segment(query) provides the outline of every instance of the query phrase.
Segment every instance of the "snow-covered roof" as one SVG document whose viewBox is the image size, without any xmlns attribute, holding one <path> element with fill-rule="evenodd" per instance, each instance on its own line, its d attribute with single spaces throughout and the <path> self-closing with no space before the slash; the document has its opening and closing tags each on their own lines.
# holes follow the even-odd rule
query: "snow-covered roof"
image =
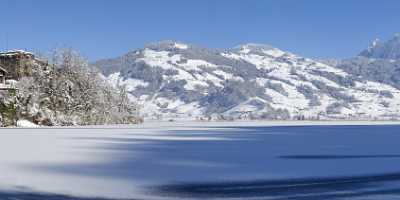
<svg viewBox="0 0 400 200">
<path fill-rule="evenodd" d="M 23 55 L 33 56 L 34 54 L 30 52 L 22 50 L 9 50 L 11 51 L 1 52 L 0 53 L 0 57 L 9 56 Z"/>
</svg>

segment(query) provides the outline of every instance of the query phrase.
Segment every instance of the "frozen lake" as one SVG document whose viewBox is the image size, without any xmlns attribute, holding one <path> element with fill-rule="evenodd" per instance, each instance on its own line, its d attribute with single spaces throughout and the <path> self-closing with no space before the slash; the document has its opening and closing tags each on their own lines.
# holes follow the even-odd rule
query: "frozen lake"
<svg viewBox="0 0 400 200">
<path fill-rule="evenodd" d="M 115 128 L 109 127 L 38 129 L 0 129 L 0 199 L 27 199 L 31 200 L 48 199 L 228 199 L 308 199 L 316 200 L 339 199 L 400 199 L 400 125 L 334 125 L 302 126 L 295 124 L 291 126 L 271 126 L 261 123 L 250 124 L 244 123 L 191 123 L 184 125 L 177 123 L 154 124 Z"/>
</svg>

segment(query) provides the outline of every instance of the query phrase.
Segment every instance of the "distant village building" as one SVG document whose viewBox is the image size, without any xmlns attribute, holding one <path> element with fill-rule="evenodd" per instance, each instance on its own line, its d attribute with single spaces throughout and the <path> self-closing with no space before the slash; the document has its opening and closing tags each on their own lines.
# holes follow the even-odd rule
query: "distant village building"
<svg viewBox="0 0 400 200">
<path fill-rule="evenodd" d="M 36 60 L 34 54 L 27 52 L 19 50 L 14 51 L 0 52 L 0 65 L 6 73 L 6 75 L 5 79 L 10 80 L 18 80 L 22 77 L 26 76 L 30 76 L 32 73 L 32 68 Z"/>
<path fill-rule="evenodd" d="M 0 85 L 5 85 L 6 83 L 6 78 L 7 72 L 4 68 L 0 66 Z"/>
<path fill-rule="evenodd" d="M 14 85 L 8 83 L 10 82 L 7 82 L 8 72 L 4 68 L 0 66 L 0 90 L 6 90 L 15 89 Z"/>
<path fill-rule="evenodd" d="M 0 90 L 5 90 L 16 89 L 13 84 L 9 84 L 11 83 L 20 80 L 22 77 L 31 76 L 34 68 L 38 63 L 43 64 L 37 59 L 36 59 L 33 53 L 28 52 L 20 50 L 13 50 L 15 51 L 0 52 Z"/>
</svg>

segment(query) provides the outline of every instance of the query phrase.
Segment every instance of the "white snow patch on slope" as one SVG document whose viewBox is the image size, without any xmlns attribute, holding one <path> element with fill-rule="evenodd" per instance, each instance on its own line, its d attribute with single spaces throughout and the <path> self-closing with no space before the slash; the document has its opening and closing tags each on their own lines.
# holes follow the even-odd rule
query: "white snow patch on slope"
<svg viewBox="0 0 400 200">
<path fill-rule="evenodd" d="M 142 86 L 144 87 L 148 86 L 149 83 L 142 80 L 130 78 L 125 80 L 120 76 L 120 72 L 115 73 L 111 74 L 105 79 L 112 85 L 115 86 L 121 86 L 125 85 L 126 86 L 128 91 L 134 91 L 138 86 Z"/>
<path fill-rule="evenodd" d="M 180 49 L 188 49 L 188 45 L 181 43 L 175 43 L 174 46 L 175 48 Z"/>
<path fill-rule="evenodd" d="M 262 99 L 258 97 L 252 97 L 247 100 L 243 102 L 238 105 L 227 111 L 225 112 L 228 113 L 242 113 L 258 111 L 261 109 L 255 105 L 253 105 L 250 103 L 254 101 L 262 103 L 266 103 L 266 100 Z"/>
<path fill-rule="evenodd" d="M 144 57 L 137 60 L 138 61 L 142 61 L 149 65 L 150 66 L 156 67 L 160 67 L 163 69 L 173 69 L 176 67 L 172 64 L 176 64 L 177 61 L 181 60 L 181 56 L 179 55 L 177 55 L 169 56 L 169 52 L 167 51 L 157 51 L 149 49 L 145 49 L 143 52 Z"/>
<path fill-rule="evenodd" d="M 214 64 L 201 60 L 188 59 L 185 64 L 178 64 L 183 67 L 188 70 L 203 71 L 198 67 L 202 66 L 203 67 L 216 68 L 218 67 Z"/>
<path fill-rule="evenodd" d="M 263 50 L 263 54 L 264 53 L 273 57 L 280 57 L 286 54 L 285 52 L 278 49 L 270 49 L 268 50 Z"/>
<path fill-rule="evenodd" d="M 225 72 L 225 71 L 220 70 L 217 70 L 213 71 L 213 73 L 222 77 L 223 77 L 224 80 L 231 80 L 242 81 L 243 83 L 244 79 L 242 77 L 234 76 L 233 74 Z"/>
</svg>

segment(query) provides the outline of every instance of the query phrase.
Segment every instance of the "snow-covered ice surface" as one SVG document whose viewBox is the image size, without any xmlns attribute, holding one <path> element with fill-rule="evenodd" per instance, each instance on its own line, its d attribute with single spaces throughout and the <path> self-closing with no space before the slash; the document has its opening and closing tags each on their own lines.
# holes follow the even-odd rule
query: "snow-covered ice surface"
<svg viewBox="0 0 400 200">
<path fill-rule="evenodd" d="M 400 124 L 395 122 L 277 122 L 214 122 L 210 123 L 192 122 L 151 122 L 136 126 L 67 128 L 0 129 L 0 199 L 82 199 L 98 197 L 109 199 L 311 199 L 400 199 L 400 150 L 398 146 L 400 139 Z"/>
</svg>

